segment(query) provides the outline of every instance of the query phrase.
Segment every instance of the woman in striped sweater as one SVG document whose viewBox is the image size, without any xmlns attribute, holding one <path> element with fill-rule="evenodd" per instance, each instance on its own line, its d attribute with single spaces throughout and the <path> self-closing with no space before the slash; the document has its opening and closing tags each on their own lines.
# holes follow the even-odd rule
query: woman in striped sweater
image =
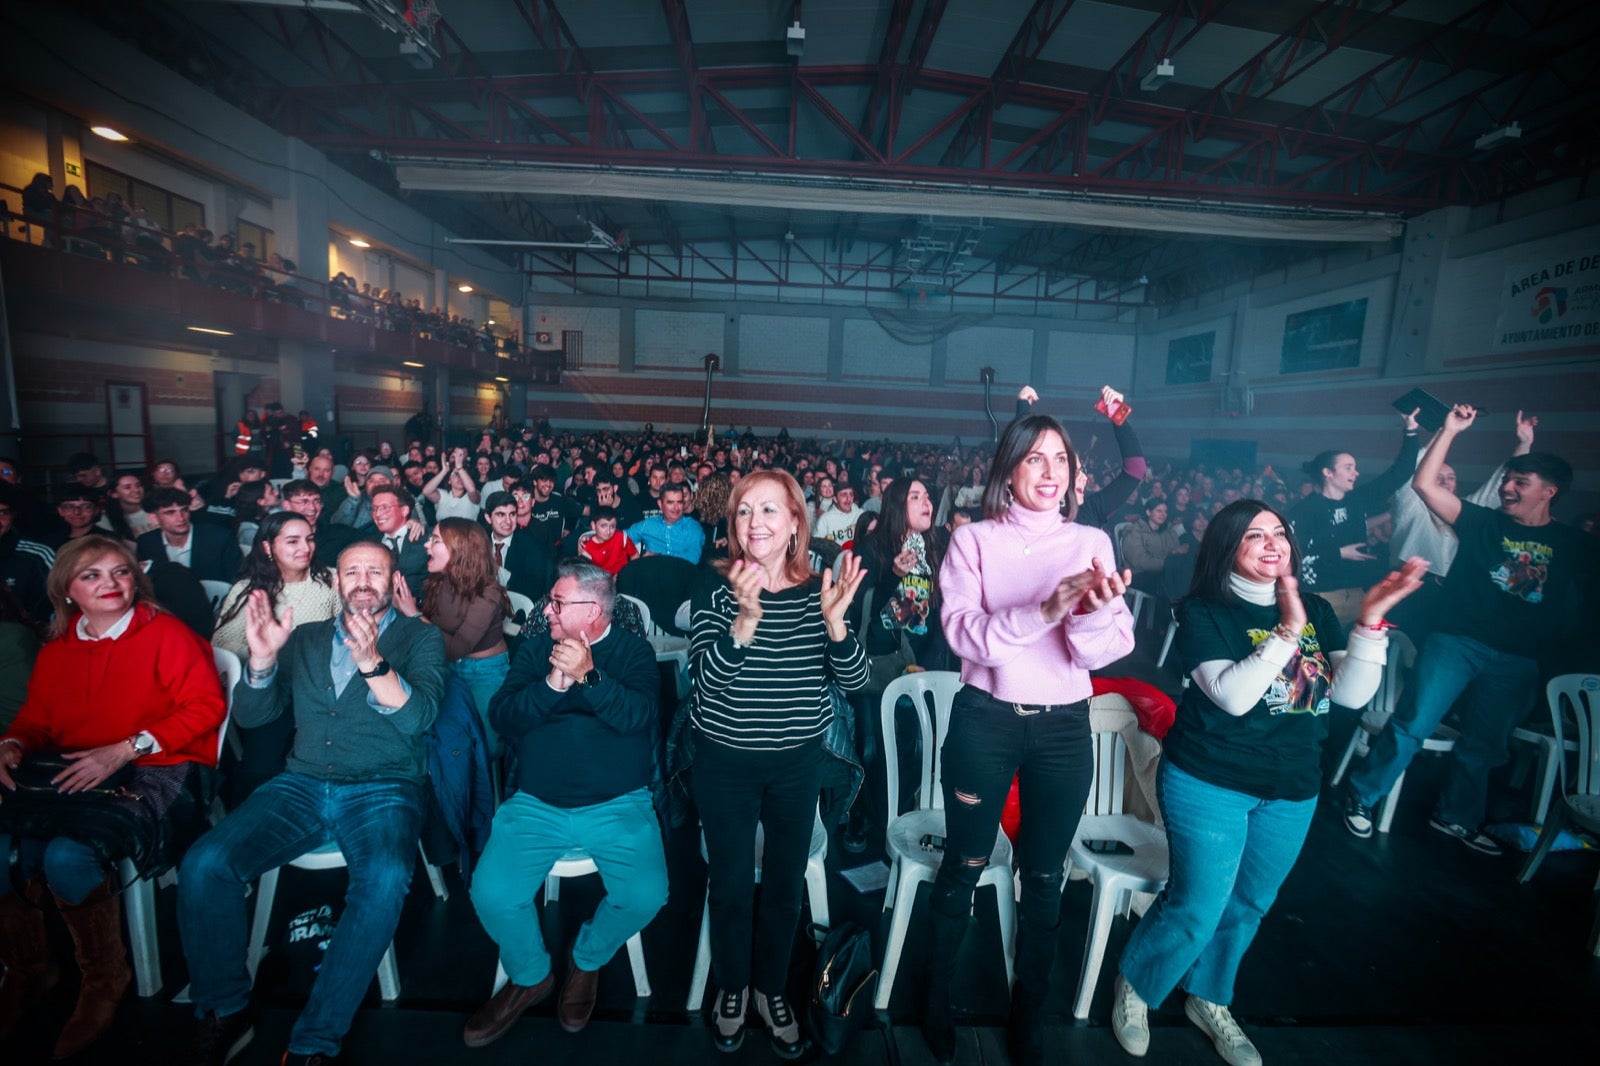
<svg viewBox="0 0 1600 1066">
<path fill-rule="evenodd" d="M 843 620 L 865 572 L 847 552 L 837 577 L 813 574 L 808 564 L 806 506 L 799 485 L 785 472 L 759 471 L 741 480 L 729 500 L 729 556 L 692 596 L 691 668 L 696 686 L 692 720 L 697 732 L 692 778 L 693 795 L 702 820 L 708 858 L 712 964 L 718 988 L 714 1039 L 719 1050 L 734 1052 L 742 1042 L 749 987 L 755 985 L 755 1005 L 780 1058 L 796 1058 L 805 1050 L 796 1015 L 786 1000 L 785 987 L 823 765 L 823 739 L 831 718 L 830 681 L 850 691 L 866 685 L 868 672 L 864 649 Z M 754 842 L 758 820 L 764 833 L 761 915 L 754 916 Z"/>
</svg>

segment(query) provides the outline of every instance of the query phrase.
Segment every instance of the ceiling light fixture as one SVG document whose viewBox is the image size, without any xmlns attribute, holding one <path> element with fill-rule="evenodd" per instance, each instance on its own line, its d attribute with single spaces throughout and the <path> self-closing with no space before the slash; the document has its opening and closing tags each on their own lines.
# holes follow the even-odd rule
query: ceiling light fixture
<svg viewBox="0 0 1600 1066">
<path fill-rule="evenodd" d="M 503 383 L 509 383 L 510 378 L 503 376 L 496 376 L 495 381 Z"/>
<path fill-rule="evenodd" d="M 1511 140 L 1521 139 L 1522 129 L 1516 120 L 1507 125 L 1484 134 L 1475 140 L 1475 149 L 1482 151 L 1496 149 Z"/>
<path fill-rule="evenodd" d="M 458 292 L 465 294 L 473 293 L 474 287 L 470 284 L 464 282 L 457 285 Z"/>
<path fill-rule="evenodd" d="M 1175 76 L 1175 67 L 1170 58 L 1163 58 L 1142 78 L 1140 83 L 1142 91 L 1149 92 L 1155 91 Z"/>
<path fill-rule="evenodd" d="M 222 336 L 235 336 L 234 332 L 221 329 L 197 326 L 192 325 L 185 328 L 190 331 L 204 334 Z"/>
<path fill-rule="evenodd" d="M 799 57 L 804 54 L 806 37 L 806 32 L 798 19 L 786 29 L 786 44 L 787 54 L 792 57 Z"/>
<path fill-rule="evenodd" d="M 403 361 L 402 365 L 407 367 L 416 368 L 426 368 L 424 363 L 412 361 Z"/>
<path fill-rule="evenodd" d="M 103 125 L 98 125 L 90 128 L 92 132 L 104 139 L 115 142 L 128 142 L 129 138 L 114 128 Z"/>
<path fill-rule="evenodd" d="M 496 325 L 496 319 L 490 318 L 486 320 L 485 325 L 492 326 Z"/>
<path fill-rule="evenodd" d="M 371 243 L 364 239 L 353 236 L 349 238 L 349 243 L 354 247 L 362 249 L 367 249 L 371 247 Z"/>
</svg>

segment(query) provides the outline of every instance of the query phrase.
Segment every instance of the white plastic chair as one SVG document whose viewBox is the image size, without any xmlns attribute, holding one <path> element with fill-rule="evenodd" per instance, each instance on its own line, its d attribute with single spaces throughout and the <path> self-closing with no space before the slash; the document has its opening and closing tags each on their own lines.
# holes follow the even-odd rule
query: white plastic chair
<svg viewBox="0 0 1600 1066">
<path fill-rule="evenodd" d="M 210 604 L 214 617 L 218 614 L 225 599 L 232 586 L 229 582 L 207 579 L 201 579 L 201 584 Z"/>
<path fill-rule="evenodd" d="M 1141 590 L 1129 587 L 1125 592 L 1133 618 L 1133 627 L 1136 632 L 1142 619 L 1148 609 L 1152 620 L 1154 616 L 1153 597 Z M 1147 621 L 1146 625 L 1153 625 L 1153 621 Z"/>
<path fill-rule="evenodd" d="M 822 822 L 819 806 L 814 822 L 805 873 L 808 902 L 813 924 L 824 928 L 828 926 L 830 918 L 826 881 L 825 862 L 827 851 L 827 834 Z M 709 892 L 708 885 L 686 1007 L 691 1014 L 702 1007 L 711 963 Z M 764 848 L 764 832 L 758 821 L 756 831 L 754 880 L 760 883 Z M 702 859 L 708 858 L 703 832 L 700 840 Z"/>
<path fill-rule="evenodd" d="M 1086 872 L 1094 888 L 1074 1011 L 1074 1018 L 1087 1018 L 1102 965 L 1112 922 L 1118 914 L 1126 916 L 1135 892 L 1159 893 L 1168 878 L 1169 850 L 1164 830 L 1123 811 L 1123 800 L 1127 779 L 1127 750 L 1122 735 L 1114 731 L 1093 733 L 1094 775 L 1089 798 L 1067 857 L 1067 869 L 1076 866 Z M 1128 846 L 1132 854 L 1093 850 L 1090 843 L 1111 842 Z"/>
<path fill-rule="evenodd" d="M 1164 636 L 1163 643 L 1156 665 L 1158 670 L 1163 668 L 1172 648 L 1178 628 L 1178 624 L 1174 615 L 1170 620 Z"/>
<path fill-rule="evenodd" d="M 1369 751 L 1371 741 L 1383 731 L 1396 709 L 1407 674 L 1415 664 L 1417 649 L 1410 639 L 1398 631 L 1391 630 L 1387 661 L 1378 691 L 1367 706 L 1345 750 L 1331 782 L 1335 787 L 1341 782 L 1353 757 L 1358 754 L 1364 758 Z M 1378 806 L 1378 832 L 1389 833 L 1406 775 L 1403 771 Z M 1460 734 L 1451 727 L 1441 724 L 1432 736 L 1423 742 L 1422 751 L 1441 753 L 1452 751 Z"/>
<path fill-rule="evenodd" d="M 125 859 L 119 863 L 120 879 L 127 886 L 123 893 L 124 910 L 138 995 L 143 999 L 157 995 L 162 987 L 158 928 L 157 930 L 155 889 L 177 883 L 176 866 L 157 878 L 139 878 L 131 860 Z M 226 712 L 218 733 L 218 762 L 222 756 L 232 712 L 234 687 L 244 672 L 240 659 L 231 651 L 213 648 L 213 658 L 224 692 Z"/>
<path fill-rule="evenodd" d="M 892 866 L 884 909 L 893 911 L 890 930 L 874 1009 L 887 1010 L 915 900 L 917 883 L 934 880 L 945 853 L 923 849 L 921 842 L 924 836 L 946 837 L 946 823 L 941 785 L 942 746 L 949 727 L 952 702 L 961 685 L 958 673 L 943 671 L 910 673 L 894 680 L 883 693 L 881 704 L 882 733 L 885 752 L 889 821 L 884 838 Z M 1011 843 L 1000 830 L 978 885 L 994 887 L 1009 988 L 1014 979 L 1015 895 Z M 921 762 L 916 809 L 899 814 L 900 781 L 896 737 L 897 705 L 901 696 L 909 697 L 915 709 L 921 747 Z"/>
<path fill-rule="evenodd" d="M 1576 711 L 1580 733 L 1586 725 L 1583 721 L 1583 679 L 1591 675 L 1569 674 L 1550 679 L 1546 687 L 1546 700 L 1551 719 L 1552 732 L 1547 733 L 1530 725 L 1513 729 L 1512 739 L 1534 744 L 1538 760 L 1539 772 L 1535 782 L 1532 801 L 1532 817 L 1534 824 L 1543 825 L 1559 780 L 1562 794 L 1566 793 L 1565 752 L 1579 754 L 1585 750 L 1579 739 L 1568 734 L 1562 708 L 1562 699 L 1569 701 Z M 1520 785 L 1520 773 L 1511 783 Z"/>
<path fill-rule="evenodd" d="M 582 849 L 566 853 L 554 866 L 546 877 L 544 897 L 546 905 L 558 902 L 561 880 L 599 873 L 597 863 Z M 641 933 L 637 932 L 629 938 L 626 945 L 632 969 L 637 998 L 648 998 L 652 993 L 643 952 Z M 498 960 L 492 992 L 498 992 L 508 980 L 508 975 Z"/>
<path fill-rule="evenodd" d="M 533 614 L 535 610 L 535 605 L 533 600 L 525 595 L 514 591 L 507 590 L 507 595 L 514 615 L 505 619 L 502 627 L 504 635 L 514 637 L 519 636 L 527 621 Z"/>
<path fill-rule="evenodd" d="M 260 877 L 246 960 L 247 968 L 253 985 L 262 957 L 267 953 L 266 940 L 280 867 L 266 871 Z M 330 843 L 301 855 L 286 864 L 300 869 L 321 870 L 341 868 L 347 865 L 346 859 L 335 843 Z M 377 972 L 381 996 L 384 1002 L 393 1002 L 399 998 L 399 976 L 393 942 L 391 941 L 380 961 Z"/>
<path fill-rule="evenodd" d="M 1559 708 L 1562 700 L 1569 700 L 1573 708 L 1578 734 L 1578 754 L 1575 791 L 1566 794 L 1564 772 L 1562 801 L 1554 806 L 1540 833 L 1539 843 L 1519 874 L 1519 882 L 1525 883 L 1532 878 L 1557 839 L 1565 822 L 1570 821 L 1590 833 L 1600 833 L 1600 674 L 1568 674 L 1553 678 L 1546 685 L 1547 700 L 1555 710 L 1556 740 L 1562 740 L 1563 728 Z M 1592 954 L 1600 957 L 1600 904 L 1598 903 L 1587 946 Z M 1594 889 L 1600 892 L 1600 877 Z"/>
</svg>

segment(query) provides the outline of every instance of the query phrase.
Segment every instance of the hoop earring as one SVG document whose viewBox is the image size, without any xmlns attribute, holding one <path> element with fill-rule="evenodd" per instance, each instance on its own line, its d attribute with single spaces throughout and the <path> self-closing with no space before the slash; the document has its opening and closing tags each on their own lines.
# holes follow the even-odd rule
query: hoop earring
<svg viewBox="0 0 1600 1066">
<path fill-rule="evenodd" d="M 797 554 L 798 547 L 797 534 L 791 532 L 791 536 L 787 554 L 792 557 Z"/>
</svg>

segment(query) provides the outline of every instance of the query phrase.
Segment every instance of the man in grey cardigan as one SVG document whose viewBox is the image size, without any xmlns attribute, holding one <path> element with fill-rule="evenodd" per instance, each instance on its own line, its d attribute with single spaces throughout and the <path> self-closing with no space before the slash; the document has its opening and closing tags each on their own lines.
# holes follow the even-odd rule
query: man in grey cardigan
<svg viewBox="0 0 1600 1066">
<path fill-rule="evenodd" d="M 180 881 L 180 926 L 199 1024 L 193 1061 L 223 1063 L 252 1037 L 251 977 L 245 964 L 247 934 L 246 890 L 262 873 L 331 842 L 340 848 L 350 869 L 346 906 L 327 949 L 307 1003 L 289 1035 L 286 1063 L 321 1062 L 334 1057 L 395 930 L 412 872 L 423 817 L 426 769 L 425 733 L 437 715 L 447 667 L 439 631 L 391 609 L 394 558 L 381 544 L 357 543 L 340 554 L 336 571 L 342 612 L 333 619 L 295 627 L 291 609 L 276 619 L 270 599 L 259 589 L 247 603 L 248 674 L 234 692 L 233 721 L 247 727 L 269 723 L 291 706 L 297 733 L 286 768 L 193 845 L 183 863 Z"/>
</svg>

